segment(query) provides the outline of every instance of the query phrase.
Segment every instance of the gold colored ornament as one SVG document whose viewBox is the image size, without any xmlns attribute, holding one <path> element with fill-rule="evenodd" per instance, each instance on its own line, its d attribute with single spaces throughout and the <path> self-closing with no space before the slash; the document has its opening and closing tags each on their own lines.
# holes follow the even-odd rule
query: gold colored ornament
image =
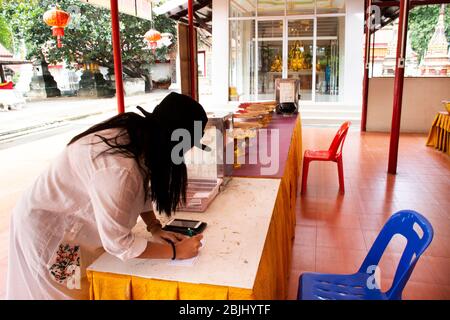
<svg viewBox="0 0 450 320">
<path fill-rule="evenodd" d="M 276 54 L 274 61 L 273 61 L 271 66 L 270 69 L 271 72 L 281 72 L 282 70 L 282 63 L 280 57 L 277 55 Z"/>
<path fill-rule="evenodd" d="M 288 61 L 289 69 L 293 71 L 298 71 L 304 69 L 306 69 L 307 66 L 305 61 L 305 57 L 300 48 L 300 44 L 297 40 L 294 45 L 291 49 L 289 53 L 289 59 Z"/>
</svg>

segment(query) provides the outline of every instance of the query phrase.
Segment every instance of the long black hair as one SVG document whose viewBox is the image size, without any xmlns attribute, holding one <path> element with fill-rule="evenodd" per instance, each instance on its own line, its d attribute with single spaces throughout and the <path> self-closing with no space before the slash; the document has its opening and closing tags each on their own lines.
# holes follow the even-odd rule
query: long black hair
<svg viewBox="0 0 450 320">
<path fill-rule="evenodd" d="M 184 160 L 180 163 L 174 163 L 171 158 L 171 152 L 176 143 L 171 140 L 171 135 L 174 130 L 181 128 L 191 131 L 193 121 L 202 121 L 202 127 L 205 127 L 207 120 L 206 114 L 200 104 L 186 96 L 174 93 L 170 93 L 156 108 L 152 114 L 140 108 L 145 117 L 139 115 L 133 112 L 128 112 L 117 115 L 101 123 L 95 125 L 73 138 L 68 145 L 72 144 L 83 137 L 94 134 L 109 147 L 104 152 L 111 154 L 117 154 L 134 159 L 137 163 L 142 174 L 145 194 L 144 202 L 149 198 L 156 203 L 156 210 L 165 212 L 169 217 L 176 209 L 179 204 L 186 203 L 187 169 Z M 104 130 L 114 128 L 119 129 L 118 134 L 111 138 L 107 138 L 97 133 Z"/>
</svg>

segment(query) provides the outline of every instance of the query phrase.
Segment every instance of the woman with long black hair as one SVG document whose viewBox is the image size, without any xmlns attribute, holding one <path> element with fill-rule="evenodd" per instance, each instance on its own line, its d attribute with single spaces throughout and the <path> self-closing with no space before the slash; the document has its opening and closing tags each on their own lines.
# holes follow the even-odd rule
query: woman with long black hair
<svg viewBox="0 0 450 320">
<path fill-rule="evenodd" d="M 72 139 L 62 153 L 23 195 L 13 212 L 11 220 L 9 262 L 7 280 L 7 299 L 88 299 L 88 283 L 86 277 L 86 267 L 105 251 L 123 260 L 135 258 L 182 259 L 196 256 L 201 245 L 201 234 L 191 238 L 161 230 L 161 225 L 152 210 L 152 201 L 160 211 L 170 216 L 185 198 L 187 179 L 187 169 L 183 161 L 172 161 L 172 150 L 178 142 L 172 140 L 172 133 L 181 128 L 190 134 L 189 148 L 195 146 L 206 149 L 200 142 L 207 120 L 206 113 L 199 103 L 185 95 L 171 93 L 150 113 L 140 108 L 144 116 L 131 112 L 123 113 L 90 128 Z M 136 236 L 131 231 L 140 215 L 156 241 L 152 242 Z M 194 134 L 196 122 L 201 124 L 201 136 Z"/>
</svg>

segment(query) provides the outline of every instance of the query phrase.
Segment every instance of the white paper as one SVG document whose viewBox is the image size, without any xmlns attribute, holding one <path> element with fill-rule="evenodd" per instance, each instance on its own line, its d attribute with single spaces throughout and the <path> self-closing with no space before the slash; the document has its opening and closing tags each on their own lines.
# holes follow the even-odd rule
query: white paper
<svg viewBox="0 0 450 320">
<path fill-rule="evenodd" d="M 199 256 L 200 252 L 204 246 L 205 242 L 205 240 L 203 239 L 200 241 L 202 245 L 199 249 L 199 254 L 195 257 L 189 259 L 177 260 L 170 260 L 172 261 L 168 262 L 168 265 L 173 266 L 190 267 L 194 266 L 195 262 L 196 262 Z"/>
<path fill-rule="evenodd" d="M 295 96 L 295 88 L 294 83 L 285 82 L 281 82 L 280 85 L 279 93 L 279 97 L 280 103 L 284 103 L 293 102 L 295 101 L 294 94 Z"/>
<path fill-rule="evenodd" d="M 207 198 L 209 196 L 210 192 L 198 192 L 194 194 L 194 198 Z"/>
</svg>

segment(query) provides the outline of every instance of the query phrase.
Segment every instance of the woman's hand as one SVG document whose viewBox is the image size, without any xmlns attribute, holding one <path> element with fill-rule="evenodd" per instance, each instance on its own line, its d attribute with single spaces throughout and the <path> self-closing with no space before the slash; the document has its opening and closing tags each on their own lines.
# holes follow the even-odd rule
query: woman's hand
<svg viewBox="0 0 450 320">
<path fill-rule="evenodd" d="M 204 237 L 200 234 L 197 235 L 192 237 L 186 237 L 182 240 L 175 244 L 176 252 L 176 258 L 179 259 L 188 259 L 197 256 L 199 250 L 202 245 L 203 244 L 199 241 Z"/>
<path fill-rule="evenodd" d="M 169 231 L 162 230 L 160 226 L 159 227 L 155 227 L 151 229 L 152 236 L 156 239 L 173 241 L 171 242 L 175 243 L 175 244 L 185 239 L 187 237 L 183 235 L 182 234 Z"/>
</svg>

